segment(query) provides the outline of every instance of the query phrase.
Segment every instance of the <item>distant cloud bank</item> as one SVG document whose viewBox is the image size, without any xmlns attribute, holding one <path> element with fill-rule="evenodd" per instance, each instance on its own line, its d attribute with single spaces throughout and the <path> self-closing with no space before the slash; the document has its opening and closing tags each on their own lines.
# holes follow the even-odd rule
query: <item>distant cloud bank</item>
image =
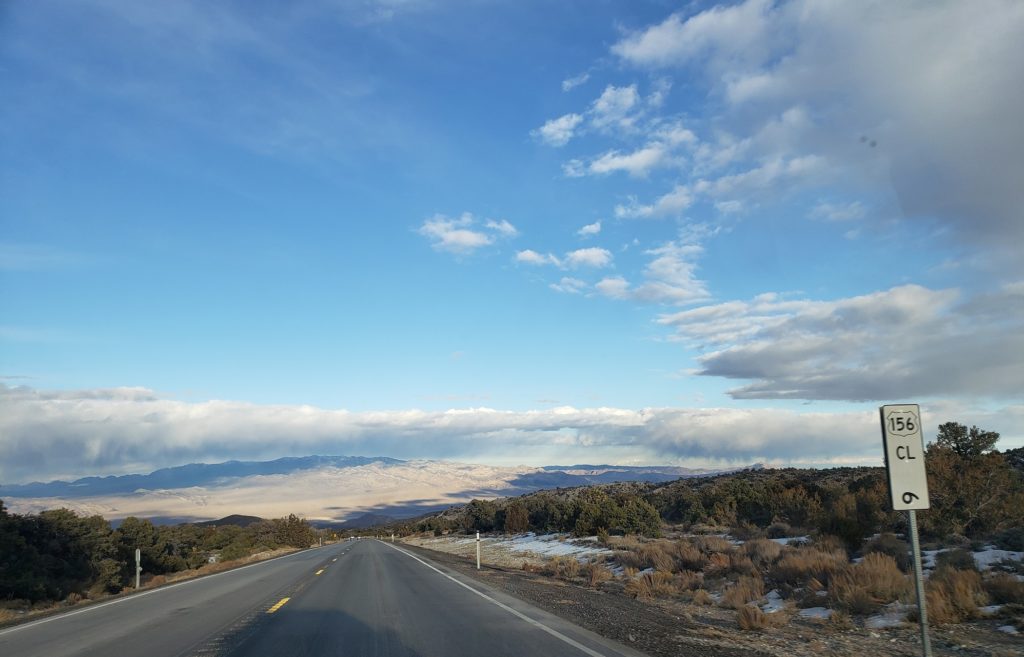
<svg viewBox="0 0 1024 657">
<path fill-rule="evenodd" d="M 612 461 L 650 462 L 689 459 L 688 463 L 877 463 L 881 457 L 875 412 L 798 412 L 777 409 L 671 408 L 628 409 L 563 407 L 543 410 L 515 411 L 475 408 L 438 411 L 406 410 L 353 412 L 308 406 L 260 405 L 245 402 L 214 400 L 196 403 L 167 399 L 142 388 L 53 391 L 0 385 L 0 481 L 11 483 L 93 474 L 139 472 L 176 464 L 310 454 L 357 454 L 417 458 L 436 458 L 541 465 L 568 458 L 577 462 Z M 940 403 L 924 407 L 931 426 L 952 418 L 982 424 L 1010 436 L 1024 436 L 1024 406 L 1008 407 L 992 413 L 972 412 Z M 1001 426 L 990 423 L 998 416 Z"/>
</svg>

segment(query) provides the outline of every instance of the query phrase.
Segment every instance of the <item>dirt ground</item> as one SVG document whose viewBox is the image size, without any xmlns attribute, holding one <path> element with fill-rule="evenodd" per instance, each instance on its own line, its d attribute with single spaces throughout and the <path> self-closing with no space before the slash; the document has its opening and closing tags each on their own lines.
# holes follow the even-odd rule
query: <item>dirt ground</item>
<svg viewBox="0 0 1024 657">
<path fill-rule="evenodd" d="M 484 550 L 482 571 L 475 570 L 475 545 L 439 539 L 405 539 L 405 546 L 439 564 L 486 583 L 599 634 L 656 657 L 682 656 L 733 657 L 765 656 L 780 657 L 802 657 L 883 655 L 911 657 L 922 654 L 918 626 L 909 624 L 883 629 L 866 629 L 855 620 L 851 627 L 842 628 L 824 620 L 801 618 L 791 613 L 783 626 L 753 631 L 739 630 L 736 611 L 713 605 L 700 605 L 676 599 L 635 600 L 624 593 L 622 581 L 605 582 L 598 590 L 522 569 L 523 561 L 539 567 L 545 560 L 541 557 Z M 1024 653 L 1024 635 L 1008 635 L 995 629 L 1007 621 L 985 620 L 930 629 L 933 654 L 979 657 L 1021 657 Z"/>
</svg>

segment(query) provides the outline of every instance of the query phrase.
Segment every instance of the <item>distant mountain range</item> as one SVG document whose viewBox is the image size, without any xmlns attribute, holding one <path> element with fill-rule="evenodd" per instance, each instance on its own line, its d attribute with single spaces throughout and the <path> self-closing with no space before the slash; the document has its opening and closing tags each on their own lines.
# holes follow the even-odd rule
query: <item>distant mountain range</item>
<svg viewBox="0 0 1024 657">
<path fill-rule="evenodd" d="M 148 473 L 0 486 L 0 497 L 14 513 L 28 513 L 61 507 L 114 520 L 131 515 L 161 522 L 208 521 L 229 516 L 280 517 L 293 512 L 323 525 L 364 526 L 439 510 L 477 498 L 518 495 L 546 489 L 629 481 L 660 482 L 737 470 L 705 470 L 671 466 L 580 465 L 533 467 L 501 467 L 430 460 L 407 461 L 385 457 L 335 456 L 318 455 L 262 461 L 231 461 L 213 464 L 194 464 L 165 468 Z"/>
<path fill-rule="evenodd" d="M 348 468 L 377 462 L 386 463 L 402 463 L 398 460 L 384 457 L 333 456 L 314 455 L 305 457 L 286 457 L 268 461 L 230 461 L 212 464 L 196 463 L 160 469 L 147 474 L 79 478 L 70 482 L 65 481 L 37 482 L 19 485 L 0 485 L 0 498 L 11 497 L 55 497 L 80 498 L 131 493 L 141 489 L 147 490 L 170 489 L 223 484 L 231 479 L 256 475 L 276 475 L 323 467 Z"/>
</svg>

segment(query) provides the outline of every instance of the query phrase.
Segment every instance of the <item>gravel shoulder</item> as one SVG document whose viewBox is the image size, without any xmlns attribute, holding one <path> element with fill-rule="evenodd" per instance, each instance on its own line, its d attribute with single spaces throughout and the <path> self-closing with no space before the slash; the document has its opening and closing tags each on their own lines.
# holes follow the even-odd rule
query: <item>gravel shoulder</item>
<svg viewBox="0 0 1024 657">
<path fill-rule="evenodd" d="M 791 616 L 785 625 L 756 631 L 739 630 L 735 611 L 712 605 L 699 605 L 672 599 L 637 600 L 624 594 L 621 581 L 606 582 L 597 590 L 540 573 L 522 570 L 523 561 L 535 566 L 538 559 L 506 555 L 490 559 L 485 551 L 483 568 L 476 571 L 473 545 L 411 539 L 403 542 L 406 548 L 448 568 L 478 580 L 601 635 L 656 657 L 820 657 L 824 654 L 855 657 L 872 654 L 913 657 L 921 654 L 919 634 L 914 624 L 875 630 L 862 627 L 838 628 L 826 621 Z M 985 621 L 932 629 L 933 654 L 981 657 L 1020 657 L 1024 652 L 1024 639 L 995 632 L 996 621 Z"/>
</svg>

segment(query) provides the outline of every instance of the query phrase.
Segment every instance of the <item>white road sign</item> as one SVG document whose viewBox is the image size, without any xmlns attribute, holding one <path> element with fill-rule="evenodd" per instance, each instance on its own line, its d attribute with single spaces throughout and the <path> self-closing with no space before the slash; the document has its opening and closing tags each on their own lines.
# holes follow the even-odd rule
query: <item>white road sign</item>
<svg viewBox="0 0 1024 657">
<path fill-rule="evenodd" d="M 924 447 L 919 406 L 915 404 L 901 404 L 880 406 L 880 413 L 887 471 L 893 510 L 920 510 L 930 508 L 927 480 L 924 459 Z"/>
</svg>

